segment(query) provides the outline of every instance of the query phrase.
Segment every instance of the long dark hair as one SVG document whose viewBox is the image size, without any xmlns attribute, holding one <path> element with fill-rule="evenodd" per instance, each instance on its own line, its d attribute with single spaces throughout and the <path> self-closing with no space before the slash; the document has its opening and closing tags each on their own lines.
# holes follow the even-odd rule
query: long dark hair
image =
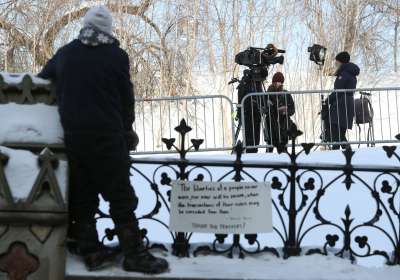
<svg viewBox="0 0 400 280">
<path fill-rule="evenodd" d="M 268 88 L 268 90 L 266 91 L 271 92 L 282 92 L 283 90 L 283 84 L 282 84 L 278 86 L 277 85 L 276 83 L 272 83 Z"/>
</svg>

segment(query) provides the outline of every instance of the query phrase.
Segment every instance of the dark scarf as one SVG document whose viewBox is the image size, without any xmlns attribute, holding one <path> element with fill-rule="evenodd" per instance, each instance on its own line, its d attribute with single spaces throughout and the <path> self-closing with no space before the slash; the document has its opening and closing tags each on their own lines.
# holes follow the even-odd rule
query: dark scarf
<svg viewBox="0 0 400 280">
<path fill-rule="evenodd" d="M 115 42 L 118 46 L 119 45 L 119 41 L 111 35 L 108 34 L 97 29 L 93 27 L 85 27 L 80 30 L 80 33 L 78 37 L 78 38 L 83 44 L 94 47 L 102 45 L 110 44 L 114 44 Z"/>
</svg>

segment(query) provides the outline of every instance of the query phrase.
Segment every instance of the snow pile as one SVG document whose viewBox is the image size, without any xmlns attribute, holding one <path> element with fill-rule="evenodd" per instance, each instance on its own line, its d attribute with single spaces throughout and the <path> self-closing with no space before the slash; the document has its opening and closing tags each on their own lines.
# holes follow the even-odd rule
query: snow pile
<svg viewBox="0 0 400 280">
<path fill-rule="evenodd" d="M 25 76 L 28 75 L 32 80 L 33 84 L 37 85 L 38 86 L 45 86 L 50 85 L 50 81 L 37 77 L 37 76 L 30 73 L 16 73 L 0 72 L 0 74 L 3 78 L 5 83 L 11 86 L 15 86 L 20 84 Z"/>
<path fill-rule="evenodd" d="M 1 122 L 0 131 L 0 144 L 8 142 L 29 143 L 58 144 L 63 142 L 63 132 L 56 106 L 51 106 L 42 104 L 28 105 L 22 105 L 11 103 L 10 104 L 0 105 L 0 118 Z"/>
<path fill-rule="evenodd" d="M 26 199 L 30 192 L 39 173 L 38 156 L 28 151 L 11 149 L 0 146 L 0 151 L 10 157 L 8 163 L 5 167 L 5 174 L 13 197 L 15 201 Z M 55 172 L 63 197 L 66 198 L 67 174 L 67 162 L 60 159 L 59 165 Z"/>
<path fill-rule="evenodd" d="M 112 267 L 100 271 L 92 272 L 87 271 L 83 263 L 78 257 L 69 255 L 67 260 L 66 273 L 67 276 L 97 277 L 100 278 L 110 276 L 131 279 L 214 279 L 237 280 L 241 279 L 256 280 L 324 280 L 340 280 L 344 279 L 361 280 L 374 280 L 378 279 L 393 280 L 397 280 L 400 273 L 400 267 L 371 268 L 367 268 L 352 264 L 347 260 L 332 256 L 322 256 L 318 255 L 295 257 L 285 260 L 281 258 L 277 258 L 269 254 L 260 254 L 256 256 L 248 256 L 244 259 L 230 259 L 224 256 L 214 256 L 212 255 L 187 258 L 179 258 L 163 253 L 157 253 L 157 256 L 166 257 L 170 264 L 170 271 L 160 275 L 145 275 L 138 273 L 129 273 L 122 270 L 120 265 L 116 265 Z"/>
</svg>

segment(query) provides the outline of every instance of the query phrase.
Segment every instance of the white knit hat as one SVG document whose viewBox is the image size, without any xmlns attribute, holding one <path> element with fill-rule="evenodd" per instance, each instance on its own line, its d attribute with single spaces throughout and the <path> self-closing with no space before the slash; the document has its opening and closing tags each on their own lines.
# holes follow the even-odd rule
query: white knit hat
<svg viewBox="0 0 400 280">
<path fill-rule="evenodd" d="M 95 6 L 91 8 L 90 8 L 86 14 L 84 18 L 83 23 L 84 27 L 94 27 L 110 35 L 112 35 L 112 16 L 110 11 L 107 7 L 103 6 Z"/>
</svg>

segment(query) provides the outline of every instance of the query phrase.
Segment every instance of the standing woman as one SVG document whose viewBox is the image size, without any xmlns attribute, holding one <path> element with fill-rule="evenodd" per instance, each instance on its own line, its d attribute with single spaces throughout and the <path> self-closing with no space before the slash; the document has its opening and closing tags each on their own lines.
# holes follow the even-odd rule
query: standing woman
<svg viewBox="0 0 400 280">
<path fill-rule="evenodd" d="M 357 77 L 360 73 L 360 68 L 355 64 L 350 61 L 350 54 L 347 52 L 341 52 L 335 57 L 335 62 L 337 69 L 336 74 L 336 79 L 334 85 L 334 90 L 341 90 L 346 89 L 349 91 L 333 91 L 325 101 L 329 108 L 328 114 L 325 119 L 325 130 L 326 142 L 333 142 L 332 150 L 340 149 L 340 144 L 344 150 L 345 149 L 347 140 L 346 135 L 347 130 L 352 129 L 355 112 L 354 107 L 354 89 L 356 89 L 357 83 Z"/>
<path fill-rule="evenodd" d="M 283 86 L 285 78 L 281 72 L 278 72 L 273 75 L 272 82 L 267 91 L 275 94 L 267 94 L 265 98 L 265 122 L 264 135 L 266 143 L 271 147 L 267 147 L 267 152 L 273 152 L 273 147 L 282 146 L 288 145 L 288 130 L 293 126 L 295 126 L 294 122 L 289 118 L 295 114 L 295 105 L 292 96 L 284 90 Z"/>
</svg>

